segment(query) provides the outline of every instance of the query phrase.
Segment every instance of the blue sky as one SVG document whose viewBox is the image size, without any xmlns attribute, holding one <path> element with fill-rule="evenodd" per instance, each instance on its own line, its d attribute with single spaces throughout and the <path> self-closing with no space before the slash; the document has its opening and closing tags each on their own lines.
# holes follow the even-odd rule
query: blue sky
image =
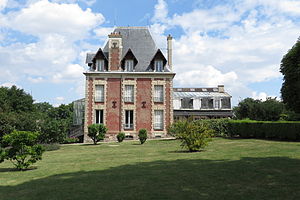
<svg viewBox="0 0 300 200">
<path fill-rule="evenodd" d="M 174 81 L 174 87 L 214 87 L 220 84 L 224 84 L 226 89 L 233 97 L 234 104 L 246 97 L 264 99 L 269 96 L 279 98 L 282 79 L 279 69 L 282 57 L 292 46 L 300 35 L 300 0 L 237 0 L 233 1 L 225 0 L 129 0 L 125 1 L 87 0 L 0 0 L 0 86 L 6 86 L 17 85 L 33 95 L 34 99 L 38 102 L 46 101 L 56 105 L 63 103 L 69 103 L 84 96 L 85 81 L 83 73 L 87 68 L 84 63 L 86 52 L 94 52 L 104 45 L 108 33 L 112 31 L 114 26 L 148 26 L 157 44 L 164 51 L 166 47 L 166 36 L 171 33 L 174 37 L 173 45 L 174 49 L 174 70 L 177 74 Z"/>
</svg>

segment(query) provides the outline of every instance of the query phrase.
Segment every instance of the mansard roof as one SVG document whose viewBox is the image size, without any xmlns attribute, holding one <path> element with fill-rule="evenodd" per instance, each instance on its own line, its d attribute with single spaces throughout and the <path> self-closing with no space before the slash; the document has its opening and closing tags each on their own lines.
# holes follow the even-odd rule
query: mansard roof
<svg viewBox="0 0 300 200">
<path fill-rule="evenodd" d="M 122 48 L 123 46 L 121 58 L 122 57 L 123 58 L 128 51 L 130 49 L 134 54 L 134 55 L 138 62 L 136 66 L 135 67 L 135 71 L 138 72 L 143 72 L 152 71 L 150 66 L 152 58 L 154 57 L 158 50 L 158 49 L 154 41 L 148 28 L 146 27 L 118 27 L 113 31 L 119 33 L 120 33 L 122 37 Z M 86 63 L 91 63 L 93 58 L 93 55 L 95 56 L 95 54 L 91 54 L 87 54 L 87 58 Z M 109 50 L 108 47 L 108 41 L 103 49 L 104 54 L 107 55 Z M 171 71 L 167 68 L 164 69 L 168 69 L 164 71 Z"/>
<path fill-rule="evenodd" d="M 189 98 L 206 97 L 232 97 L 226 92 L 220 92 L 218 88 L 216 87 L 212 88 L 173 88 L 173 92 L 174 98 Z"/>
</svg>

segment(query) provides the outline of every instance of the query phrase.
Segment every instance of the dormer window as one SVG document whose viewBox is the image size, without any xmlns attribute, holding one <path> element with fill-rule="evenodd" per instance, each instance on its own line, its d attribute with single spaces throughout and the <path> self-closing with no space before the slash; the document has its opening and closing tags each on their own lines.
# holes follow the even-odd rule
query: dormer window
<svg viewBox="0 0 300 200">
<path fill-rule="evenodd" d="M 156 60 L 154 61 L 155 71 L 158 72 L 162 72 L 163 70 L 163 61 L 161 60 Z"/>
<path fill-rule="evenodd" d="M 105 68 L 104 63 L 105 63 L 103 59 L 97 59 L 96 62 L 96 71 L 104 71 Z"/>
<path fill-rule="evenodd" d="M 129 71 L 129 72 L 133 71 L 134 65 L 134 60 L 130 59 L 126 59 L 128 60 L 125 60 L 125 71 Z"/>
</svg>

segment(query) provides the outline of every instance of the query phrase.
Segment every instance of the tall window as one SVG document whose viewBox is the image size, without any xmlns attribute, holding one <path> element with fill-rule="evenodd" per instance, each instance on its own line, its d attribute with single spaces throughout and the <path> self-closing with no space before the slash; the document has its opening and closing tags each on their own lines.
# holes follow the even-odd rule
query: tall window
<svg viewBox="0 0 300 200">
<path fill-rule="evenodd" d="M 95 123 L 98 124 L 103 124 L 103 110 L 96 110 L 95 115 Z"/>
<path fill-rule="evenodd" d="M 126 102 L 134 102 L 134 86 L 132 85 L 125 85 L 125 89 L 124 100 Z"/>
<path fill-rule="evenodd" d="M 104 71 L 104 60 L 102 59 L 97 59 L 96 62 L 96 71 Z"/>
<path fill-rule="evenodd" d="M 125 113 L 125 120 L 124 129 L 133 129 L 133 118 L 134 120 L 133 115 L 133 110 L 126 110 Z"/>
<path fill-rule="evenodd" d="M 189 98 L 184 98 L 182 99 L 181 100 L 181 108 L 186 109 L 193 109 L 193 99 Z"/>
<path fill-rule="evenodd" d="M 133 69 L 134 61 L 132 60 L 125 60 L 125 71 L 133 71 Z"/>
<path fill-rule="evenodd" d="M 164 126 L 163 114 L 163 110 L 155 110 L 154 113 L 154 129 L 157 130 L 163 130 Z"/>
<path fill-rule="evenodd" d="M 104 102 L 104 85 L 96 85 L 95 88 L 95 102 Z"/>
<path fill-rule="evenodd" d="M 162 72 L 163 70 L 163 61 L 161 60 L 155 60 L 154 64 L 155 68 L 155 71 L 158 72 Z"/>
<path fill-rule="evenodd" d="M 163 102 L 164 98 L 163 89 L 163 85 L 155 85 L 154 88 L 154 102 Z"/>
</svg>

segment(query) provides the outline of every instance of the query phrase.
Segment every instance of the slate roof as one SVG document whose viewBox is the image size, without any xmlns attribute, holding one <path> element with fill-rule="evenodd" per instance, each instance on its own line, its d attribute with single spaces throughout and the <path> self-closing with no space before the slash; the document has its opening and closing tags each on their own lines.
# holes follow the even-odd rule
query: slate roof
<svg viewBox="0 0 300 200">
<path fill-rule="evenodd" d="M 224 92 L 219 92 L 218 88 L 173 88 L 173 97 L 176 98 L 189 98 L 206 97 L 231 97 L 228 93 Z"/>
<path fill-rule="evenodd" d="M 152 59 L 155 54 L 158 50 L 158 49 L 154 41 L 148 28 L 146 27 L 118 27 L 113 31 L 115 32 L 119 32 L 122 36 L 122 47 L 123 45 L 122 54 L 122 59 L 128 51 L 130 48 L 132 52 L 138 61 L 137 65 L 135 67 L 135 71 L 137 72 L 141 72 L 152 71 L 149 66 Z M 93 55 L 96 55 L 88 52 L 86 60 L 86 63 L 92 63 Z M 108 41 L 103 49 L 104 54 L 108 55 Z M 165 71 L 170 71 L 166 64 L 165 69 Z"/>
</svg>

